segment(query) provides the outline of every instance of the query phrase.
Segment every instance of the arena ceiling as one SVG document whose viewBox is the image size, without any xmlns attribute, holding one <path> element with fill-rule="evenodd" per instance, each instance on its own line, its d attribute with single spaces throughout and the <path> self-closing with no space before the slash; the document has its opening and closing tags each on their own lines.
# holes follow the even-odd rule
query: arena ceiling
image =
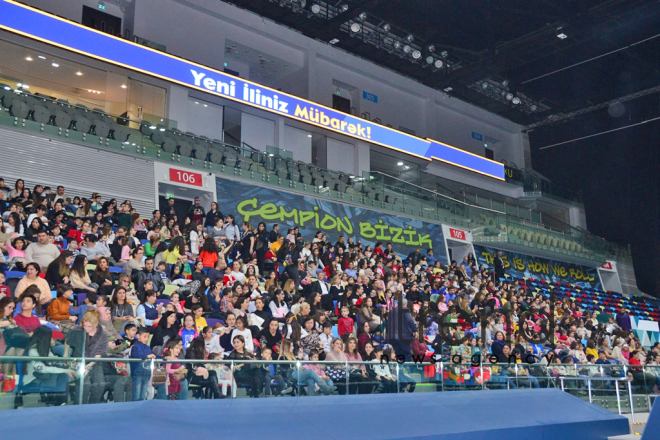
<svg viewBox="0 0 660 440">
<path fill-rule="evenodd" d="M 659 65 L 660 41 L 660 3 L 654 0 L 510 0 L 502 1 L 480 0 L 327 0 L 230 0 L 233 4 L 292 28 L 309 37 L 331 44 L 439 90 L 530 128 L 564 119 L 598 106 L 607 106 L 617 99 L 633 99 L 638 95 L 653 94 L 660 83 Z"/>
</svg>

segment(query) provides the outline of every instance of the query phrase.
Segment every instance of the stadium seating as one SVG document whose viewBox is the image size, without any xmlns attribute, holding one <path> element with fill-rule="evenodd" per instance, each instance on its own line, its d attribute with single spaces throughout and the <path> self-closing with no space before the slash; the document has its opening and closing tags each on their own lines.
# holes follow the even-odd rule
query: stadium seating
<svg viewBox="0 0 660 440">
<path fill-rule="evenodd" d="M 628 296 L 618 292 L 606 291 L 589 287 L 582 287 L 574 284 L 554 282 L 548 282 L 542 279 L 524 278 L 519 278 L 507 276 L 507 279 L 517 279 L 524 288 L 548 298 L 551 292 L 560 300 L 567 297 L 574 300 L 581 307 L 590 311 L 610 315 L 629 310 L 630 315 L 653 321 L 660 321 L 659 305 L 656 301 Z"/>
</svg>

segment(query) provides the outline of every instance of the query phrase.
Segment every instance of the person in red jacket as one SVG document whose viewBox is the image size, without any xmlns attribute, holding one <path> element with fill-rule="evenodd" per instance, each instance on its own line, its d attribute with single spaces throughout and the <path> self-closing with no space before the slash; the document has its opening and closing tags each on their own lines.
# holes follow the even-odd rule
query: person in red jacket
<svg viewBox="0 0 660 440">
<path fill-rule="evenodd" d="M 639 384 L 645 385 L 650 389 L 653 385 L 653 390 L 656 395 L 659 391 L 660 383 L 660 378 L 652 374 L 645 372 L 642 367 L 644 359 L 644 353 L 640 351 L 633 351 L 630 356 L 629 362 L 630 372 L 627 374 L 632 377 L 633 381 Z"/>
<path fill-rule="evenodd" d="M 341 316 L 338 321 L 338 335 L 344 339 L 343 335 L 347 334 L 348 337 L 353 331 L 354 323 L 353 319 L 348 316 L 350 312 L 348 307 L 345 306 L 341 308 Z"/>
<path fill-rule="evenodd" d="M 384 258 L 386 257 L 384 252 L 382 248 L 382 244 L 381 242 L 377 242 L 375 245 L 373 253 L 379 255 Z"/>
</svg>

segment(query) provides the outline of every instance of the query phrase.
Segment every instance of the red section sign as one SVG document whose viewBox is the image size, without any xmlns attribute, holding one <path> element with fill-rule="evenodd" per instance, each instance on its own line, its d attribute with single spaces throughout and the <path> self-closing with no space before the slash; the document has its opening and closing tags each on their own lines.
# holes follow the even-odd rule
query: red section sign
<svg viewBox="0 0 660 440">
<path fill-rule="evenodd" d="M 169 175 L 170 181 L 175 182 L 182 183 L 202 187 L 203 185 L 203 181 L 202 174 L 171 168 L 169 170 Z"/>
<path fill-rule="evenodd" d="M 606 263 L 601 266 L 601 268 L 609 270 L 613 270 L 613 268 L 611 262 L 607 261 Z"/>
<path fill-rule="evenodd" d="M 466 235 L 465 231 L 452 228 L 449 228 L 450 236 L 450 238 L 459 240 L 466 241 Z"/>
</svg>

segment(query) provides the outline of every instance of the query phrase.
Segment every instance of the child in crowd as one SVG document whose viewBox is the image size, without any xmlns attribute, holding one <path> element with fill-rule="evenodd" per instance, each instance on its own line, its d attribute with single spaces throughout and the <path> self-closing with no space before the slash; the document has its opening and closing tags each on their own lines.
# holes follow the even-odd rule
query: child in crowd
<svg viewBox="0 0 660 440">
<path fill-rule="evenodd" d="M 95 308 L 97 301 L 97 294 L 93 292 L 87 292 L 83 304 L 76 308 L 70 306 L 69 310 L 69 314 L 73 316 L 77 316 L 78 320 L 83 317 L 86 312 L 89 308 Z"/>
<path fill-rule="evenodd" d="M 107 295 L 98 295 L 96 302 L 96 307 L 99 312 L 101 316 L 101 321 L 111 322 L 110 310 L 107 306 L 109 299 Z"/>
<path fill-rule="evenodd" d="M 322 333 L 318 336 L 323 344 L 323 350 L 324 354 L 330 352 L 332 348 L 331 347 L 331 343 L 334 337 L 332 334 L 332 325 L 330 322 L 326 322 L 323 324 Z"/>
<path fill-rule="evenodd" d="M 51 231 L 51 233 L 53 237 L 53 243 L 57 246 L 58 250 L 62 250 L 64 242 L 63 238 L 61 235 L 61 230 L 60 226 L 56 224 L 56 225 L 52 226 Z"/>
<path fill-rule="evenodd" d="M 167 263 L 163 262 L 159 262 L 158 267 L 157 266 L 158 272 L 164 284 L 171 284 L 171 282 L 167 275 L 168 267 Z"/>
<path fill-rule="evenodd" d="M 195 305 L 191 307 L 191 311 L 193 314 L 195 318 L 195 323 L 197 327 L 198 332 L 201 332 L 208 325 L 205 318 L 202 316 L 204 311 L 202 306 L 198 304 Z"/>
<path fill-rule="evenodd" d="M 175 291 L 171 295 L 170 299 L 170 303 L 168 303 L 168 305 L 170 304 L 174 306 L 176 312 L 182 314 L 184 313 L 182 305 L 180 302 L 180 298 L 179 293 Z"/>
<path fill-rule="evenodd" d="M 179 330 L 179 335 L 183 340 L 184 345 L 184 349 L 188 349 L 192 340 L 199 336 L 200 332 L 195 324 L 195 317 L 191 314 L 186 314 L 183 321 L 183 327 Z"/>
<path fill-rule="evenodd" d="M 264 377 L 265 393 L 265 397 L 269 397 L 272 395 L 271 388 L 271 383 L 274 379 L 280 390 L 278 394 L 288 394 L 292 392 L 293 388 L 289 387 L 281 374 L 277 374 L 277 366 L 271 363 L 267 363 L 263 365 L 266 372 Z M 272 350 L 265 346 L 261 351 L 261 357 L 263 360 L 270 361 L 272 360 Z"/>
<path fill-rule="evenodd" d="M 218 379 L 218 384 L 221 390 L 222 396 L 227 396 L 227 388 L 231 386 L 232 397 L 236 397 L 236 387 L 231 370 L 227 364 L 213 363 L 205 363 L 205 368 L 210 371 L 215 371 Z M 222 357 L 222 353 L 210 353 L 207 360 L 220 360 Z"/>
<path fill-rule="evenodd" d="M 350 311 L 348 307 L 344 306 L 341 309 L 341 316 L 338 321 L 338 335 L 341 337 L 346 334 L 352 334 L 354 326 L 354 322 L 352 318 L 349 317 Z"/>
<path fill-rule="evenodd" d="M 315 372 L 321 380 L 325 381 L 328 387 L 332 389 L 333 385 L 333 382 L 329 376 L 327 376 L 323 367 L 321 364 L 307 364 L 303 365 L 304 370 L 305 369 L 311 370 Z M 319 351 L 315 350 L 311 350 L 308 356 L 310 361 L 315 362 L 319 362 Z M 315 392 L 319 391 L 320 387 L 318 384 L 314 384 Z"/>
<path fill-rule="evenodd" d="M 147 367 L 141 362 L 131 362 L 130 365 L 133 390 L 132 401 L 145 400 L 151 376 L 151 369 Z M 143 327 L 138 330 L 137 340 L 132 346 L 130 350 L 130 358 L 135 359 L 154 359 L 155 357 L 150 348 L 147 344 L 150 334 L 148 329 Z"/>
<path fill-rule="evenodd" d="M 137 328 L 135 324 L 130 323 L 125 325 L 124 332 L 125 332 L 124 336 L 114 341 L 114 348 L 110 348 L 108 351 L 109 354 L 120 354 L 125 357 L 129 357 L 131 348 L 133 344 L 137 341 L 136 337 L 137 333 Z"/>
<path fill-rule="evenodd" d="M 73 254 L 74 259 L 80 253 L 77 240 L 74 238 L 69 238 L 69 240 L 67 246 L 67 250 L 71 251 Z"/>
</svg>

